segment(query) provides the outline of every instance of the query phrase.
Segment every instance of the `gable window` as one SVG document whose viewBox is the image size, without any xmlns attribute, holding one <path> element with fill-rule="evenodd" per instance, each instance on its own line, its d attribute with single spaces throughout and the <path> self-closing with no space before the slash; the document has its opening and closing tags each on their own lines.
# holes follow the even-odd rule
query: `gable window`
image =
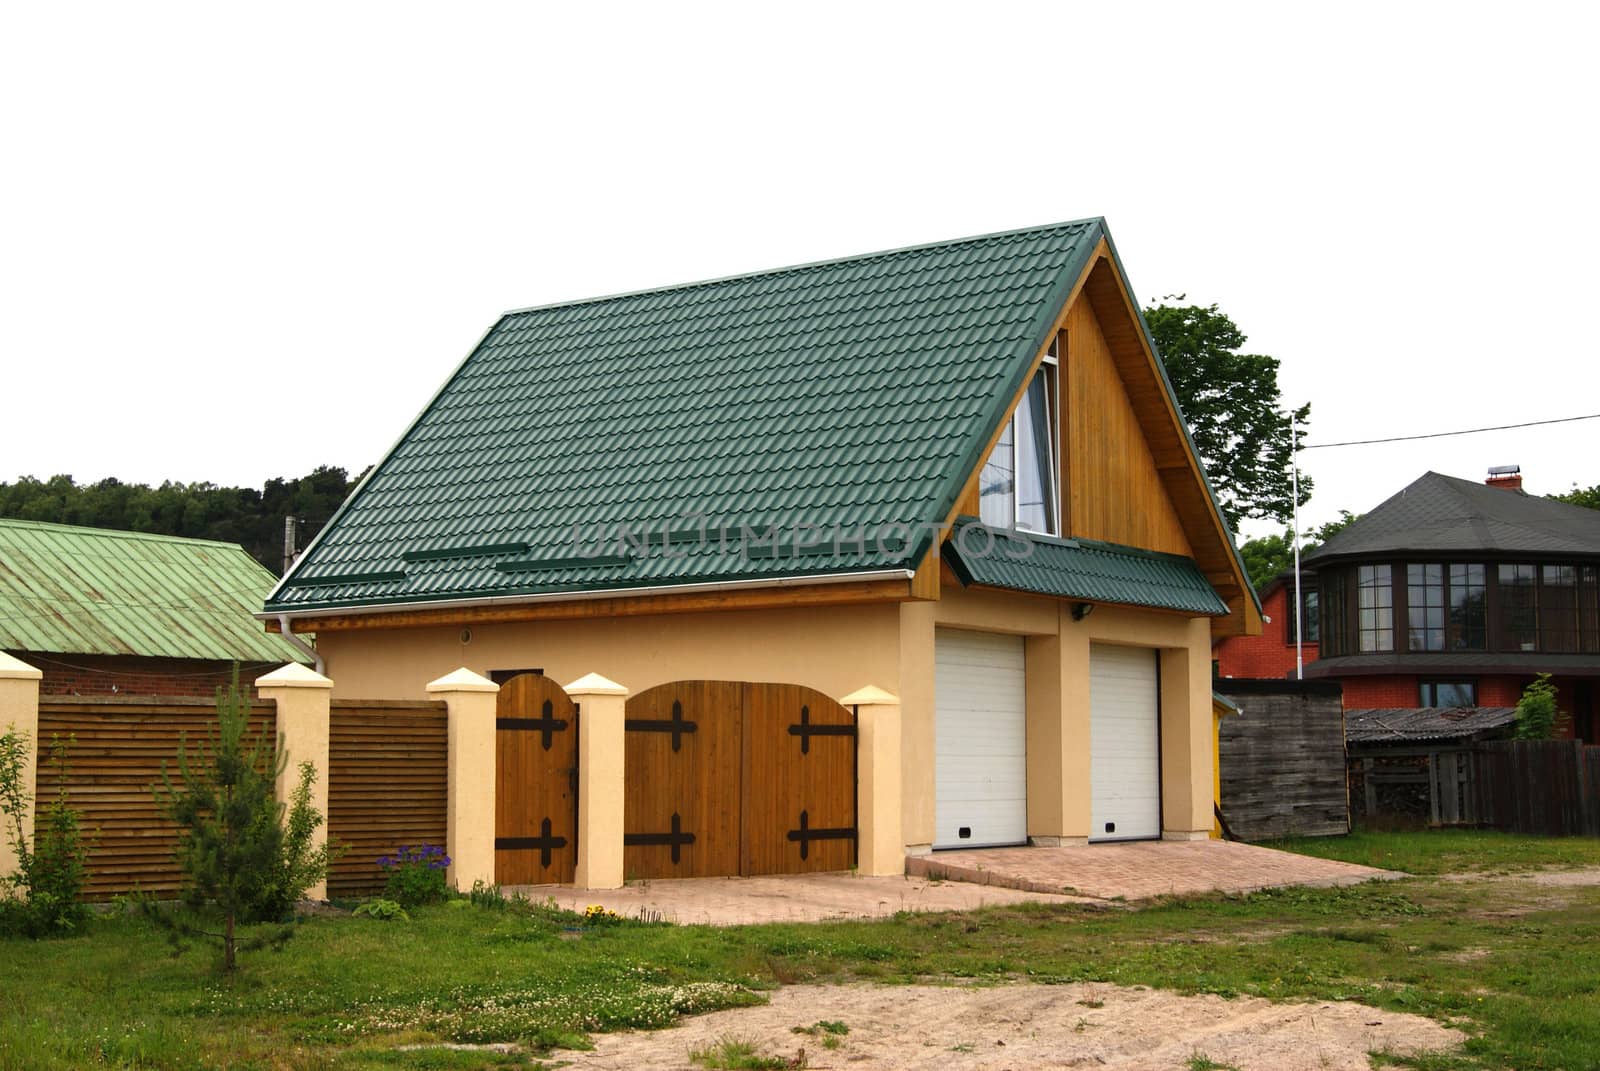
<svg viewBox="0 0 1600 1071">
<path fill-rule="evenodd" d="M 1476 681 L 1421 681 L 1420 686 L 1420 706 L 1441 708 L 1470 707 L 1477 705 Z"/>
<path fill-rule="evenodd" d="M 1049 535 L 1059 534 L 1058 443 L 1058 342 L 1052 345 L 1020 401 L 1011 420 L 1006 423 L 992 453 L 979 476 L 981 521 L 993 527 L 1018 528 Z"/>
<path fill-rule="evenodd" d="M 1358 644 L 1360 652 L 1389 652 L 1394 650 L 1392 566 L 1385 565 L 1362 565 L 1358 567 Z"/>
</svg>

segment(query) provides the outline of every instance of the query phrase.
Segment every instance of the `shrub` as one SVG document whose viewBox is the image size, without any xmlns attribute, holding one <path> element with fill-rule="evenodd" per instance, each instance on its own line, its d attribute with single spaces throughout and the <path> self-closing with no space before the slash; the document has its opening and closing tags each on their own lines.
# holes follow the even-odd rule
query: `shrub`
<svg viewBox="0 0 1600 1071">
<path fill-rule="evenodd" d="M 87 919 L 87 907 L 79 900 L 87 879 L 87 845 L 83 842 L 79 812 L 68 804 L 66 746 L 57 737 L 52 740 L 49 760 L 55 768 L 60 791 L 56 799 L 38 809 L 32 841 L 23 834 L 22 819 L 31 799 L 22 782 L 29 746 L 27 734 L 12 729 L 0 736 L 0 815 L 4 816 L 7 839 L 18 861 L 16 873 L 0 879 L 0 931 L 20 933 L 35 938 L 72 931 Z"/>
<path fill-rule="evenodd" d="M 387 873 L 385 896 L 409 908 L 443 901 L 448 894 L 447 871 L 450 861 L 443 848 L 436 845 L 424 845 L 416 848 L 402 846 L 392 855 L 380 857 L 377 861 L 379 867 Z"/>
<path fill-rule="evenodd" d="M 410 916 L 400 904 L 393 900 L 381 898 L 375 898 L 357 906 L 351 915 L 368 917 L 381 921 L 409 921 Z"/>
<path fill-rule="evenodd" d="M 1524 690 L 1517 706 L 1514 737 L 1518 739 L 1541 740 L 1552 738 L 1563 716 L 1557 707 L 1556 690 L 1548 673 L 1541 673 Z"/>
<path fill-rule="evenodd" d="M 257 899 L 247 906 L 246 921 L 284 921 L 291 917 L 295 904 L 303 898 L 306 890 L 324 879 L 334 851 L 327 844 L 313 845 L 314 832 L 324 823 L 323 816 L 310 805 L 310 793 L 316 779 L 315 765 L 308 761 L 299 764 L 299 778 L 288 808 L 277 866 L 265 876 Z"/>
</svg>

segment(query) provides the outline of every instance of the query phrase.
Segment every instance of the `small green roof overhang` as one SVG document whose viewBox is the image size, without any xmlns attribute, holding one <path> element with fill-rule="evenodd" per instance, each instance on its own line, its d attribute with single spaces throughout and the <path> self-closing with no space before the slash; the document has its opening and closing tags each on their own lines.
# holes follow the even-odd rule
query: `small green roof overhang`
<svg viewBox="0 0 1600 1071">
<path fill-rule="evenodd" d="M 989 528 L 964 517 L 943 549 L 944 557 L 964 585 L 979 585 L 1075 600 L 1154 608 L 1211 617 L 1228 615 L 1229 609 L 1191 558 L 1084 539 L 1060 539 L 1018 531 Z"/>
</svg>

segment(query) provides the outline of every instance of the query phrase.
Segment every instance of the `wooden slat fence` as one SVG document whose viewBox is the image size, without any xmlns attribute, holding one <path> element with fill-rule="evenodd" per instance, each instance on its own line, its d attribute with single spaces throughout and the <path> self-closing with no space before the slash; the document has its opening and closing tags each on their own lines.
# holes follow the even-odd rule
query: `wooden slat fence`
<svg viewBox="0 0 1600 1071">
<path fill-rule="evenodd" d="M 1600 749 L 1572 740 L 1498 741 L 1481 744 L 1475 756 L 1475 778 L 1483 825 L 1524 834 L 1600 836 Z"/>
<path fill-rule="evenodd" d="M 328 885 L 331 896 L 355 896 L 382 890 L 385 877 L 375 861 L 402 846 L 445 845 L 446 830 L 447 755 L 446 706 L 443 702 L 360 701 L 334 700 L 330 712 L 328 832 L 343 848 L 329 872 Z"/>
<path fill-rule="evenodd" d="M 102 900 L 137 889 L 155 894 L 172 894 L 181 888 L 182 877 L 174 856 L 178 833 L 159 808 L 151 786 L 160 783 L 163 761 L 176 781 L 179 738 L 186 735 L 191 752 L 208 743 L 215 720 L 215 703 L 209 699 L 170 698 L 76 697 L 69 700 L 47 698 L 40 702 L 38 731 L 40 750 L 36 794 L 41 806 L 59 798 L 60 780 L 46 753 L 55 736 L 67 743 L 67 790 L 69 803 L 82 812 L 82 826 L 90 844 L 87 899 Z M 273 732 L 276 714 L 271 702 L 256 702 L 251 709 L 254 732 Z"/>
</svg>

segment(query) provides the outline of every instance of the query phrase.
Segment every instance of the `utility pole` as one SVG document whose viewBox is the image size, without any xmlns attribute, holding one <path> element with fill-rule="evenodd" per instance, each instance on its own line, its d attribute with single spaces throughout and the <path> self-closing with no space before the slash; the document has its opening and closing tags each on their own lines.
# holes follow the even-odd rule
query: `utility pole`
<svg viewBox="0 0 1600 1071">
<path fill-rule="evenodd" d="M 283 540 L 283 562 L 282 575 L 286 575 L 294 563 L 296 555 L 297 531 L 297 519 L 292 515 L 287 515 L 285 521 Z"/>
<path fill-rule="evenodd" d="M 1291 540 L 1293 551 L 1294 582 L 1293 586 L 1296 663 L 1295 680 L 1303 680 L 1303 629 L 1302 614 L 1303 602 L 1301 588 L 1299 534 L 1298 527 L 1298 492 L 1297 433 L 1291 412 L 1291 447 L 1292 509 Z"/>
</svg>

